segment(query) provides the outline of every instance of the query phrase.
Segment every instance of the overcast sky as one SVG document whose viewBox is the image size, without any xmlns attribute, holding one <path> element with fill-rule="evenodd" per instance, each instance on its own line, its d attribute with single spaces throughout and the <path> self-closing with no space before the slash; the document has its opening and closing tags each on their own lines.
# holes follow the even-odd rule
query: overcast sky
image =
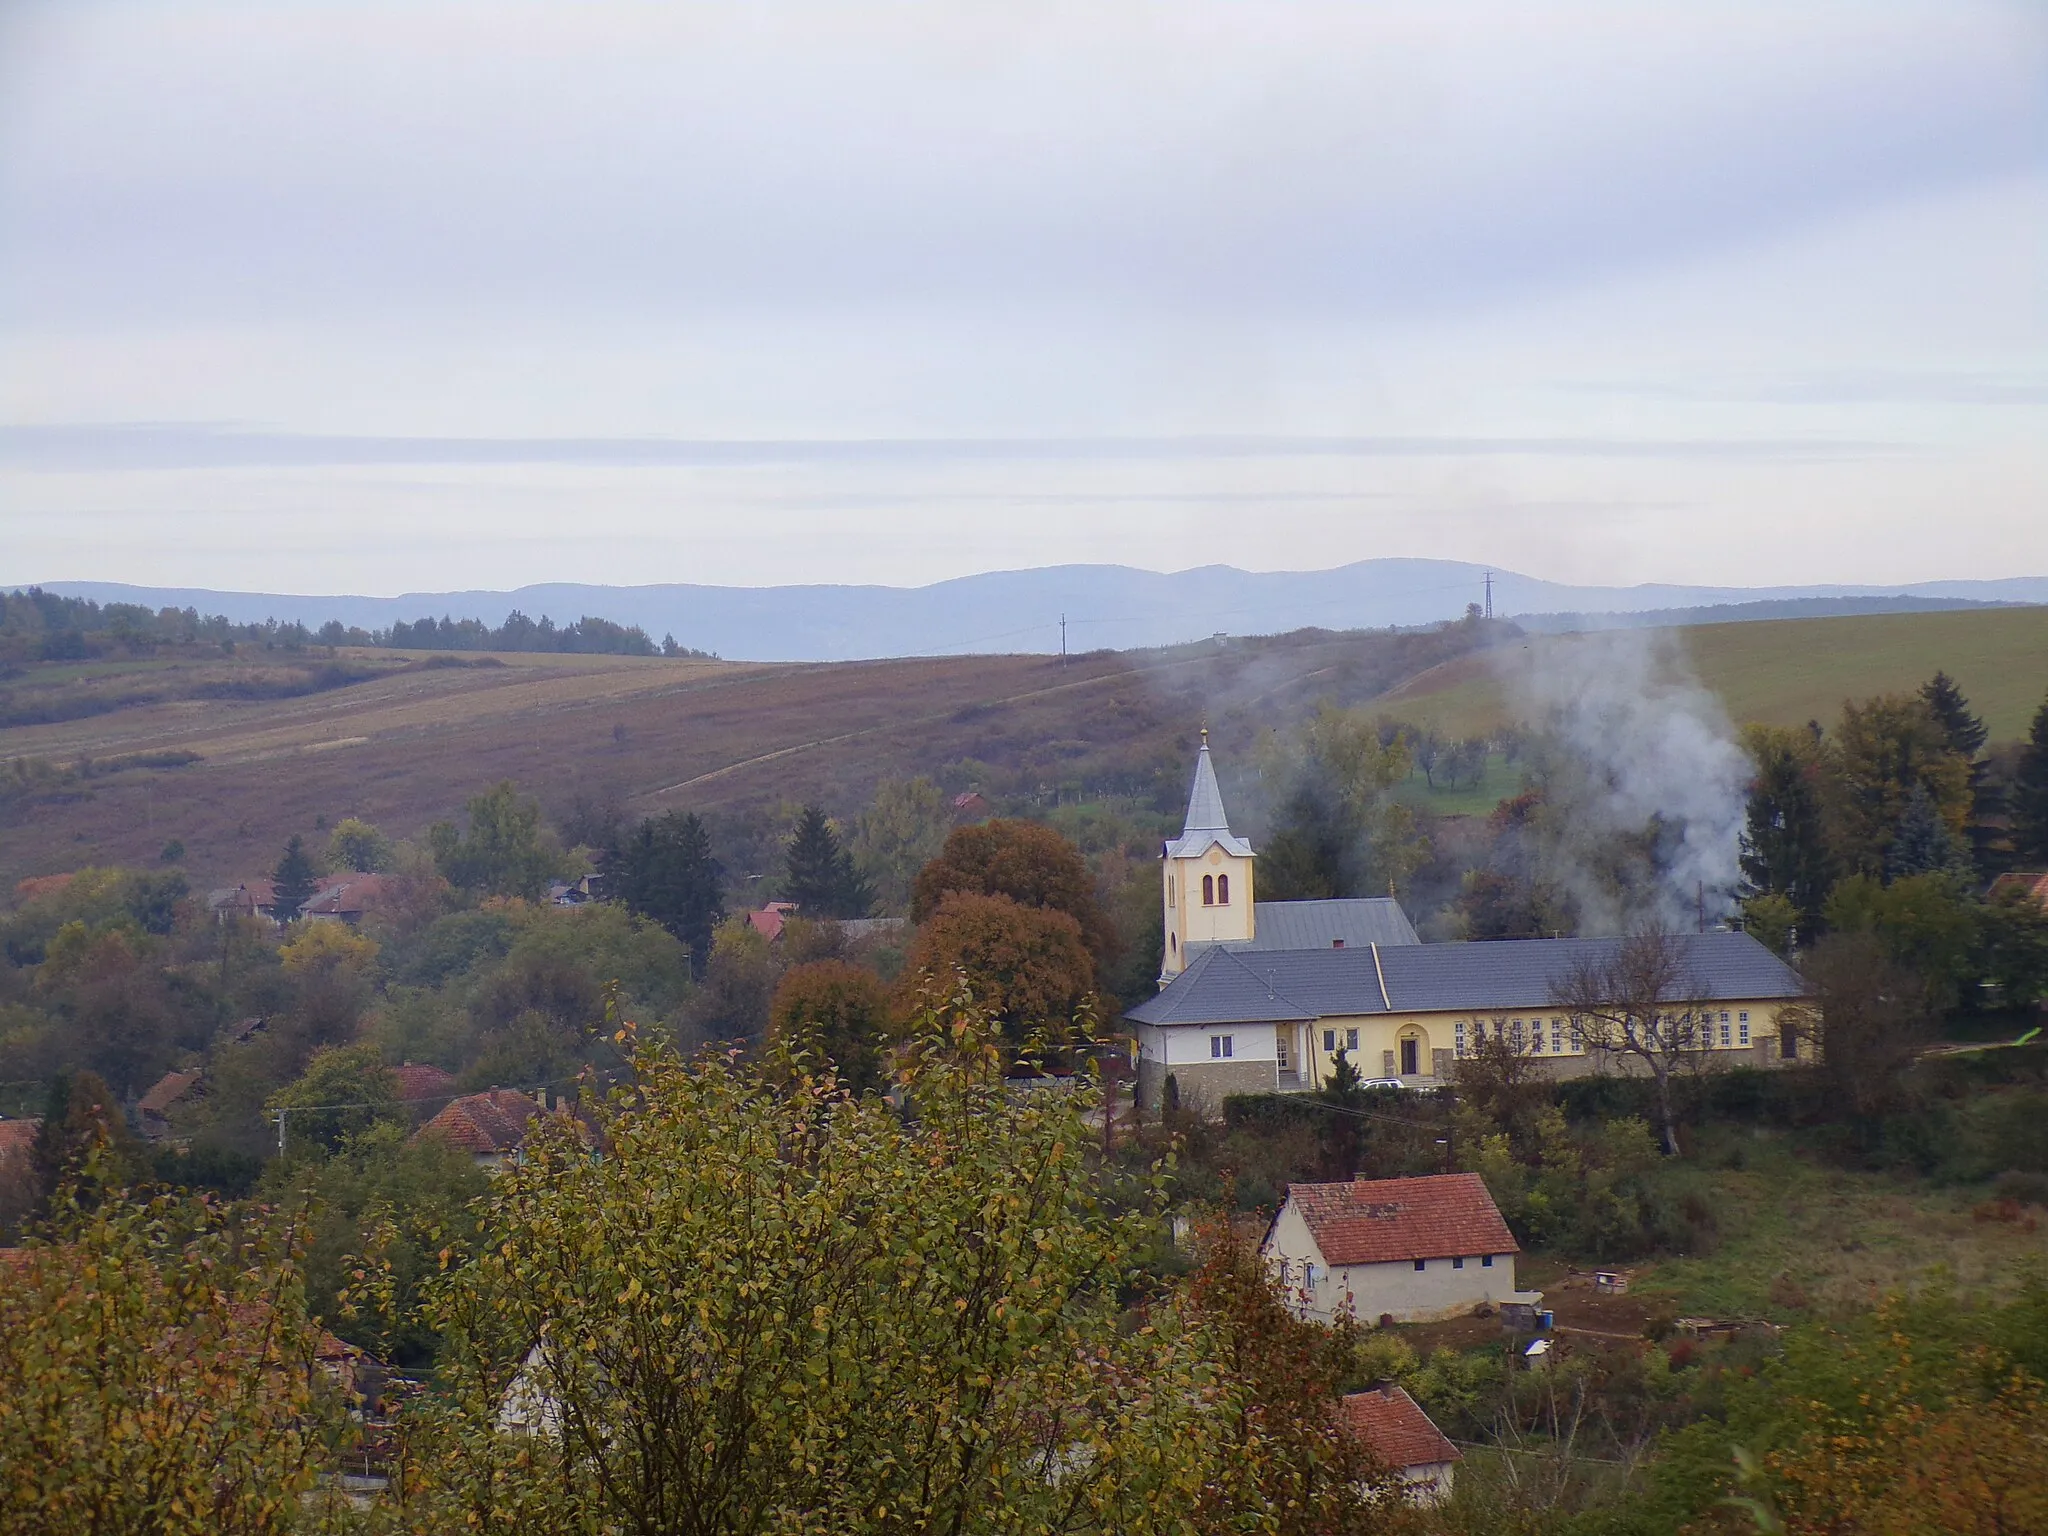
<svg viewBox="0 0 2048 1536">
<path fill-rule="evenodd" d="M 1882 582 L 2048 573 L 2048 9 L 2039 0 L 1809 3 L 1214 3 L 446 4 L 0 3 L 0 582 L 67 579 L 371 594 L 545 580 L 918 583 L 973 571 L 1076 561 L 1310 569 L 1383 554 L 1468 558 L 1570 582 Z"/>
</svg>

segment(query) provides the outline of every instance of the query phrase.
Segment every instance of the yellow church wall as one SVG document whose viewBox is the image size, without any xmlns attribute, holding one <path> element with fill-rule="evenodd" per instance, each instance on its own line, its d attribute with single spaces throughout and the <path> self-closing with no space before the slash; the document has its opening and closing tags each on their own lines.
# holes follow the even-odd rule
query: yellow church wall
<svg viewBox="0 0 2048 1536">
<path fill-rule="evenodd" d="M 1179 943 L 1168 950 L 1166 970 L 1170 974 L 1184 967 L 1186 944 L 1253 938 L 1254 861 L 1228 853 L 1215 845 L 1193 860 L 1173 858 L 1164 861 L 1162 899 L 1166 902 L 1167 930 Z M 1203 877 L 1228 879 L 1228 902 L 1205 906 L 1201 900 Z"/>
<path fill-rule="evenodd" d="M 1545 1020 L 1543 1051 L 1528 1053 L 1559 1076 L 1577 1076 L 1592 1070 L 1630 1071 L 1629 1059 L 1582 1044 L 1576 1050 L 1567 1017 L 1556 1010 L 1510 1009 L 1498 1014 L 1461 1011 L 1330 1016 L 1300 1027 L 1304 1036 L 1302 1057 L 1310 1086 L 1320 1086 L 1332 1072 L 1337 1051 L 1342 1049 L 1364 1079 L 1403 1076 L 1439 1078 L 1457 1057 L 1461 1045 L 1471 1042 L 1475 1018 L 1492 1034 L 1497 1020 L 1511 1028 L 1520 1023 L 1525 1041 L 1534 1019 Z M 1727 1067 L 1781 1063 L 1780 1013 L 1791 1004 L 1783 1000 L 1732 1000 L 1712 1005 L 1706 1025 L 1712 1042 L 1703 1053 L 1711 1064 Z M 1403 1072 L 1402 1038 L 1416 1040 L 1415 1073 Z M 1814 1048 L 1804 1040 L 1796 1047 L 1803 1056 Z M 1553 1050 L 1553 1042 L 1562 1039 L 1563 1051 Z M 1721 1035 L 1726 1013 L 1726 1044 Z"/>
</svg>

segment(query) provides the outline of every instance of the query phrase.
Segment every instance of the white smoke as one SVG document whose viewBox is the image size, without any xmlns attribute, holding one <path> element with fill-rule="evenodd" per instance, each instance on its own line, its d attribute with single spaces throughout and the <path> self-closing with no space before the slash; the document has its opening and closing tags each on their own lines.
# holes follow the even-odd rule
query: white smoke
<svg viewBox="0 0 2048 1536">
<path fill-rule="evenodd" d="M 1680 931 L 1723 918 L 1732 910 L 1740 877 L 1739 846 L 1752 768 L 1718 699 L 1700 684 L 1670 632 L 1619 630 L 1539 640 L 1494 653 L 1513 708 L 1544 736 L 1538 756 L 1548 758 L 1546 833 L 1540 853 L 1544 877 L 1571 893 L 1579 907 L 1581 932 L 1622 932 L 1651 920 Z"/>
</svg>

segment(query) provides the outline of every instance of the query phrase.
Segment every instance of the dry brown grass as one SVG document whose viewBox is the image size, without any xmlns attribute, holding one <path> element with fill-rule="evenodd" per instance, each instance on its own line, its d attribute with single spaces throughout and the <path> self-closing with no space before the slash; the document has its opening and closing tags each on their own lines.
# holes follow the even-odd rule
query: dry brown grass
<svg viewBox="0 0 2048 1536">
<path fill-rule="evenodd" d="M 1124 779 L 1145 793 L 1162 762 L 1177 780 L 1204 715 L 1246 762 L 1255 731 L 1290 718 L 1318 696 L 1357 702 L 1444 656 L 1456 637 L 1308 635 L 1252 644 L 1141 655 L 951 657 L 816 665 L 737 664 L 645 658 L 503 655 L 501 666 L 412 669 L 320 694 L 271 701 L 191 700 L 153 704 L 66 723 L 0 730 L 0 758 L 43 757 L 59 763 L 169 749 L 198 752 L 204 761 L 172 771 L 130 771 L 84 782 L 77 797 L 17 806 L 0 830 L 0 881 L 106 862 L 148 863 L 170 837 L 185 844 L 187 872 L 199 887 L 261 873 L 289 835 L 357 814 L 400 836 L 414 836 L 488 783 L 506 778 L 555 807 L 579 792 L 613 794 L 636 813 L 675 808 L 711 810 L 816 799 L 838 812 L 858 809 L 877 779 L 971 758 L 995 764 L 1032 787 Z"/>
</svg>

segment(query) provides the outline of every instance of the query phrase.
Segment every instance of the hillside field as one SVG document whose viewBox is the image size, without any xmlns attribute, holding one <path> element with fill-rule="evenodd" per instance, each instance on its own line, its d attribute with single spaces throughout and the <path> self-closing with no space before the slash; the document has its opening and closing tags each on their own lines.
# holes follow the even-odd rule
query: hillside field
<svg viewBox="0 0 2048 1536">
<path fill-rule="evenodd" d="M 1322 698 L 1475 735 L 1510 713 L 1484 642 L 1500 657 L 1540 662 L 1554 647 L 1636 643 L 1653 634 L 1682 648 L 1736 719 L 1787 723 L 1833 719 L 1843 698 L 1914 686 L 1947 667 L 2003 739 L 2022 733 L 2048 682 L 2048 608 L 1739 623 L 1665 633 L 1526 638 L 1507 628 L 1334 634 L 1314 630 L 1159 651 L 956 657 L 799 665 L 519 653 L 492 657 L 343 650 L 186 664 L 157 658 L 34 669 L 0 686 L 13 715 L 0 727 L 0 890 L 22 878 L 102 863 L 149 864 L 175 838 L 195 887 L 230 883 L 266 872 L 291 833 L 362 815 L 398 837 L 460 813 L 464 800 L 488 783 L 509 778 L 556 816 L 579 799 L 603 799 L 632 815 L 687 808 L 717 815 L 819 801 L 836 815 L 859 810 L 880 778 L 930 772 L 958 787 L 1000 777 L 1015 799 L 1124 795 L 1166 810 L 1185 794 L 1185 774 L 1204 721 L 1233 807 L 1254 803 L 1258 756 L 1266 732 L 1284 730 Z M 1437 814 L 1482 814 L 1515 786 L 1515 772 L 1497 757 L 1479 786 L 1430 792 L 1417 774 L 1402 797 Z"/>
<path fill-rule="evenodd" d="M 1205 718 L 1221 751 L 1226 792 L 1252 772 L 1256 733 L 1291 722 L 1321 697 L 1358 704 L 1481 640 L 1475 630 L 1339 635 L 1317 632 L 1156 652 L 956 657 L 825 664 L 755 664 L 529 653 L 457 658 L 347 651 L 287 665 L 272 654 L 230 667 L 215 660 L 184 676 L 156 661 L 29 674 L 15 699 L 42 696 L 49 712 L 87 707 L 70 688 L 101 692 L 77 718 L 0 728 L 0 768 L 41 773 L 0 800 L 0 883 L 97 863 L 150 864 L 176 838 L 190 879 L 201 888 L 267 873 L 285 839 L 355 814 L 398 836 L 415 836 L 496 779 L 510 779 L 556 816 L 580 797 L 604 799 L 635 815 L 680 808 L 714 813 L 819 801 L 837 815 L 860 810 L 879 778 L 927 772 L 972 785 L 987 775 L 1040 799 L 1113 792 L 1168 805 L 1184 793 L 1186 767 Z M 251 696 L 318 682 L 337 668 L 360 678 L 285 697 Z"/>
<path fill-rule="evenodd" d="M 2021 738 L 2048 688 L 2048 607 L 1818 618 L 1707 625 L 1677 630 L 1624 631 L 1531 638 L 1522 643 L 1537 666 L 1552 649 L 1664 643 L 1677 648 L 1735 721 L 1794 726 L 1815 719 L 1832 724 L 1844 699 L 1915 689 L 1940 667 L 1957 679 L 1997 741 Z M 1452 659 L 1389 694 L 1384 707 L 1400 716 L 1458 736 L 1484 734 L 1517 716 L 1492 657 L 1475 655 Z"/>
</svg>

